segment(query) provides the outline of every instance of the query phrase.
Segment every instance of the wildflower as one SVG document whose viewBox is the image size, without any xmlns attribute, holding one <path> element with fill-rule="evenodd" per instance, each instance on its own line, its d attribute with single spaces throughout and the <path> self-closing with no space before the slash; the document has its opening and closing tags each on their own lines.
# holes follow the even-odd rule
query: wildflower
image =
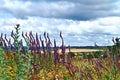
<svg viewBox="0 0 120 80">
<path fill-rule="evenodd" d="M 41 44 L 42 42 L 42 47 L 44 54 L 44 58 L 46 55 L 46 53 L 44 45 L 44 41 L 42 39 Z"/>
<path fill-rule="evenodd" d="M 7 68 L 11 70 L 13 68 L 11 66 L 7 66 Z"/>
<path fill-rule="evenodd" d="M 60 36 L 62 40 L 62 47 L 61 45 L 62 53 L 62 59 L 63 57 L 62 63 L 66 62 L 65 61 L 65 50 L 66 50 L 64 45 L 64 41 L 62 36 L 62 32 L 60 32 Z"/>
<path fill-rule="evenodd" d="M 55 65 L 56 67 L 56 63 L 59 62 L 58 54 L 57 50 L 58 50 L 56 46 L 56 42 L 54 38 L 54 59 Z"/>
<path fill-rule="evenodd" d="M 53 73 L 55 72 L 51 71 L 47 73 L 47 75 L 50 79 L 51 78 L 53 77 Z"/>
<path fill-rule="evenodd" d="M 46 32 L 44 32 L 45 43 L 47 43 L 47 41 Z"/>
<path fill-rule="evenodd" d="M 59 75 L 56 74 L 55 76 L 55 80 L 59 80 Z"/>
</svg>

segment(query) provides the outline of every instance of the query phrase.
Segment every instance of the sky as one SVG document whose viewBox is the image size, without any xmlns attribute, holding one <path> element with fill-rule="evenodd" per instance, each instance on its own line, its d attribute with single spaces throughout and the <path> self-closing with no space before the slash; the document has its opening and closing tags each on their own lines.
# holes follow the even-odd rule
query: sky
<svg viewBox="0 0 120 80">
<path fill-rule="evenodd" d="M 61 31 L 65 42 L 66 47 L 67 45 L 76 46 L 94 46 L 94 43 L 96 43 L 101 46 L 102 45 L 111 45 L 112 43 L 112 38 L 115 37 L 119 37 L 120 35 L 120 0 L 0 0 L 0 33 L 8 34 L 7 35 L 9 38 L 10 36 L 10 32 L 15 29 L 14 28 L 16 24 L 20 24 L 21 26 L 21 31 L 28 32 L 33 31 L 34 35 L 36 32 L 40 35 L 43 35 L 44 32 L 47 32 L 51 38 L 52 42 L 55 38 L 57 42 L 57 46 L 61 44 L 61 40 L 59 36 L 59 34 Z"/>
</svg>

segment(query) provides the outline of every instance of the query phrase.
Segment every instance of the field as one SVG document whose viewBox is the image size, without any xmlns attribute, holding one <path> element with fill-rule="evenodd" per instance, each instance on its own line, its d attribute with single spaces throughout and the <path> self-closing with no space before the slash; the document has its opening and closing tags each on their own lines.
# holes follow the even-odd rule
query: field
<svg viewBox="0 0 120 80">
<path fill-rule="evenodd" d="M 12 44 L 10 40 L 9 41 L 5 35 L 4 37 L 1 33 L 0 42 L 0 80 L 120 80 L 120 52 L 120 40 L 119 38 L 113 39 L 114 45 L 112 46 L 108 46 L 105 48 L 101 50 L 93 49 L 83 49 L 67 48 L 65 47 L 64 40 L 62 36 L 62 33 L 60 33 L 60 38 L 62 41 L 61 46 L 58 48 L 56 40 L 55 39 L 53 43 L 54 45 L 53 49 L 51 49 L 51 41 L 49 37 L 45 32 L 44 35 L 44 39 L 40 39 L 42 38 L 40 36 L 39 38 L 37 32 L 35 36 L 34 36 L 31 31 L 29 34 L 25 33 L 27 34 L 22 33 L 22 36 L 26 43 L 27 48 L 24 48 L 22 41 L 22 40 L 18 38 L 21 36 L 19 31 L 20 27 L 19 25 L 16 25 L 15 30 L 15 32 L 12 31 L 11 33 L 11 37 L 12 37 L 14 41 Z M 39 48 L 42 47 L 42 49 Z"/>
<path fill-rule="evenodd" d="M 83 49 L 71 48 L 70 51 L 73 52 L 77 52 L 75 53 L 80 52 L 91 52 L 100 51 L 97 49 L 87 49 L 83 48 Z M 69 49 L 66 49 L 67 54 L 69 51 Z M 61 51 L 60 49 L 59 53 Z"/>
</svg>

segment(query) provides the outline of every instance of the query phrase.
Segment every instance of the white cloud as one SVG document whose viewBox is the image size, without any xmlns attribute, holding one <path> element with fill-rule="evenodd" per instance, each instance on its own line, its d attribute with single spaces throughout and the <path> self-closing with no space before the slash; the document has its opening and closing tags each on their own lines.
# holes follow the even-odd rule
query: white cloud
<svg viewBox="0 0 120 80">
<path fill-rule="evenodd" d="M 112 38 L 113 37 L 119 36 L 120 32 L 120 17 L 106 17 L 98 19 L 91 21 L 78 21 L 63 19 L 47 18 L 33 17 L 29 17 L 29 18 L 24 20 L 15 18 L 8 18 L 7 20 L 3 18 L 2 19 L 0 18 L 1 25 L 0 26 L 0 32 L 8 34 L 6 35 L 11 35 L 9 34 L 14 28 L 15 24 L 19 23 L 21 26 L 21 31 L 28 32 L 30 31 L 37 32 L 41 35 L 43 35 L 43 31 L 44 33 L 45 31 L 49 33 L 53 41 L 55 37 L 56 41 L 57 39 L 57 44 L 60 45 L 61 41 L 60 42 L 59 32 L 62 31 L 63 35 L 66 45 L 78 45 L 76 46 L 83 45 L 93 45 L 95 41 L 96 42 L 100 44 L 100 45 L 104 45 L 108 44 L 108 40 L 111 41 Z"/>
</svg>

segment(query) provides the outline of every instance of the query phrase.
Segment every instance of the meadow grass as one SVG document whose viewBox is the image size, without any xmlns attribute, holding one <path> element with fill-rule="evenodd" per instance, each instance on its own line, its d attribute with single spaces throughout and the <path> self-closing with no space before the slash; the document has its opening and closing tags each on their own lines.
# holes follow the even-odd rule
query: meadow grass
<svg viewBox="0 0 120 80">
<path fill-rule="evenodd" d="M 15 32 L 12 31 L 11 33 L 11 37 L 14 39 L 13 44 L 10 39 L 8 40 L 5 34 L 5 37 L 1 32 L 0 43 L 0 80 L 120 80 L 120 62 L 119 58 L 120 54 L 120 42 L 119 38 L 113 39 L 114 44 L 113 46 L 109 46 L 102 51 L 86 52 L 79 52 L 75 53 L 70 51 L 66 52 L 66 48 L 64 42 L 64 40 L 62 36 L 62 34 L 60 31 L 60 38 L 62 42 L 61 46 L 59 47 L 58 48 L 57 43 L 55 39 L 54 38 L 53 47 L 51 47 L 52 42 L 51 41 L 48 34 L 45 31 L 43 40 L 40 35 L 39 37 L 37 32 L 34 36 L 32 32 L 26 33 L 22 32 L 22 37 L 24 38 L 22 39 L 20 39 L 20 37 L 21 35 L 19 31 L 20 30 L 20 26 L 18 23 L 15 28 Z M 23 39 L 26 43 L 26 49 L 23 45 Z M 42 48 L 42 49 L 39 48 L 43 47 Z M 60 49 L 61 51 L 61 52 L 59 51 Z"/>
</svg>

